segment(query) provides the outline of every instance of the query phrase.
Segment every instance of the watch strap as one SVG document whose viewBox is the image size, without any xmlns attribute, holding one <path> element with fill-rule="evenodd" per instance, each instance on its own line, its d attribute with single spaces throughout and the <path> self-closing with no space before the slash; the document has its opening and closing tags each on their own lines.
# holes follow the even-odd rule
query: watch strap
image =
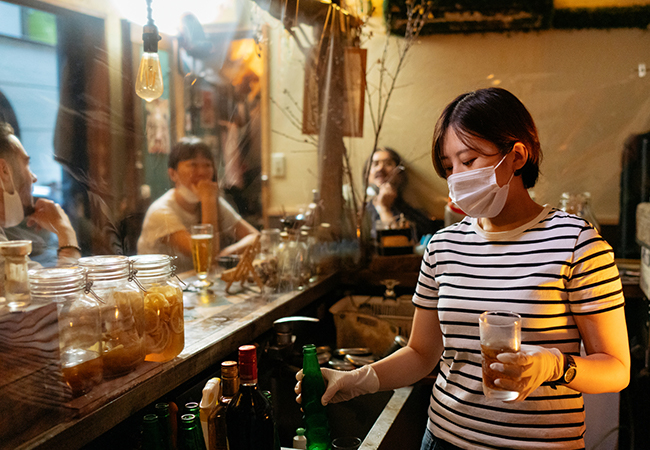
<svg viewBox="0 0 650 450">
<path fill-rule="evenodd" d="M 574 359 L 571 355 L 567 354 L 563 354 L 564 360 L 564 365 L 563 372 L 559 379 L 547 383 L 551 388 L 556 389 L 558 385 L 565 385 L 571 382 L 575 377 L 575 373 L 572 375 L 570 380 L 567 380 L 567 374 L 571 368 L 574 373 L 577 366 Z"/>
</svg>

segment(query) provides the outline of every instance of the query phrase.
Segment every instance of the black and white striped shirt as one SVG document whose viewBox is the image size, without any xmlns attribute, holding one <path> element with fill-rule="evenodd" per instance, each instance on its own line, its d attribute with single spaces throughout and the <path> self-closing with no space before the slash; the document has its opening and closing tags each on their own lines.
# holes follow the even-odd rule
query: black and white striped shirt
<svg viewBox="0 0 650 450">
<path fill-rule="evenodd" d="M 424 257 L 413 302 L 418 307 L 437 310 L 441 325 L 444 347 L 439 374 L 432 392 L 428 427 L 438 437 L 462 448 L 575 449 L 584 448 L 584 408 L 581 394 L 566 387 L 552 388 L 543 384 L 523 402 L 509 403 L 487 400 L 482 391 L 478 316 L 486 310 L 512 310 L 522 316 L 522 343 L 556 348 L 565 353 L 579 355 L 581 338 L 573 316 L 600 313 L 622 307 L 624 303 L 621 284 L 612 249 L 586 220 L 546 206 L 542 213 L 528 224 L 507 232 L 484 232 L 471 217 L 440 231 L 431 239 Z"/>
</svg>

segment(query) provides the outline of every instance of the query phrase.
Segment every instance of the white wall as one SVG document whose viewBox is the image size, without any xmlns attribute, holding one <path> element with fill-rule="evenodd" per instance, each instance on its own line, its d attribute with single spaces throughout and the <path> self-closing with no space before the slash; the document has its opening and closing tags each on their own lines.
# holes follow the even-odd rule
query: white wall
<svg viewBox="0 0 650 450">
<path fill-rule="evenodd" d="M 650 77 L 638 78 L 637 65 L 644 62 L 650 66 L 650 31 L 635 29 L 552 31 L 423 36 L 411 50 L 406 64 L 398 79 L 398 88 L 390 102 L 388 115 L 379 144 L 392 146 L 405 157 L 410 171 L 411 199 L 437 217 L 442 217 L 447 191 L 446 183 L 434 174 L 430 157 L 432 132 L 436 120 L 445 105 L 459 94 L 474 89 L 496 85 L 509 89 L 527 105 L 537 123 L 544 154 L 541 178 L 535 190 L 538 201 L 557 204 L 563 191 L 591 191 L 596 215 L 602 223 L 615 223 L 618 219 L 620 162 L 624 140 L 630 135 L 650 130 Z M 315 186 L 315 153 L 307 144 L 300 144 L 278 135 L 277 131 L 301 137 L 278 113 L 274 105 L 272 120 L 274 134 L 272 151 L 289 153 L 296 159 L 288 165 L 287 179 L 292 183 L 273 181 L 273 201 L 289 205 L 307 201 L 309 190 Z M 281 56 L 272 69 L 273 96 L 281 95 L 282 89 L 289 89 L 298 103 L 302 103 L 302 60 L 294 49 L 289 57 L 284 51 L 292 48 L 291 39 L 284 36 L 271 51 Z M 372 149 L 373 136 L 369 116 L 366 110 L 364 138 L 345 140 L 359 177 L 363 163 Z M 379 24 L 374 23 L 374 37 L 367 42 L 369 65 L 378 59 L 385 39 Z M 368 72 L 369 83 L 377 84 L 377 69 Z M 395 60 L 394 46 L 389 59 Z"/>
</svg>

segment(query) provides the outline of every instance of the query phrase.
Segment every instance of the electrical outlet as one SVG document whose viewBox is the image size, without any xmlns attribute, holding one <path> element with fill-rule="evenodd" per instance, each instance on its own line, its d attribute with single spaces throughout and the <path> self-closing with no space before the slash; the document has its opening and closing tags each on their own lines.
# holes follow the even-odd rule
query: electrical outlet
<svg viewBox="0 0 650 450">
<path fill-rule="evenodd" d="M 274 177 L 285 177 L 285 165 L 286 167 L 285 155 L 282 153 L 273 153 L 271 157 L 271 175 Z"/>
<path fill-rule="evenodd" d="M 638 66 L 638 76 L 641 78 L 645 77 L 647 72 L 645 63 L 639 63 Z"/>
</svg>

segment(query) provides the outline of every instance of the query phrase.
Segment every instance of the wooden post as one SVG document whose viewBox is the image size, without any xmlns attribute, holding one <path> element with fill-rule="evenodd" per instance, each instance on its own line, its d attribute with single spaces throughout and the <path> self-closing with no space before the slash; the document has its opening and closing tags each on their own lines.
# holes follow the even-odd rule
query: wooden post
<svg viewBox="0 0 650 450">
<path fill-rule="evenodd" d="M 323 205 L 322 222 L 330 222 L 332 234 L 336 237 L 340 237 L 343 205 L 342 191 L 343 177 L 343 159 L 344 149 L 342 120 L 344 76 L 344 55 L 341 40 L 340 32 L 337 26 L 331 26 L 330 31 L 324 31 L 329 34 L 323 44 L 327 43 L 327 49 L 323 52 L 325 69 L 322 73 L 324 77 L 321 93 L 319 140 L 318 144 L 319 166 L 319 189 Z M 335 13 L 332 23 L 336 23 L 339 15 Z"/>
</svg>

